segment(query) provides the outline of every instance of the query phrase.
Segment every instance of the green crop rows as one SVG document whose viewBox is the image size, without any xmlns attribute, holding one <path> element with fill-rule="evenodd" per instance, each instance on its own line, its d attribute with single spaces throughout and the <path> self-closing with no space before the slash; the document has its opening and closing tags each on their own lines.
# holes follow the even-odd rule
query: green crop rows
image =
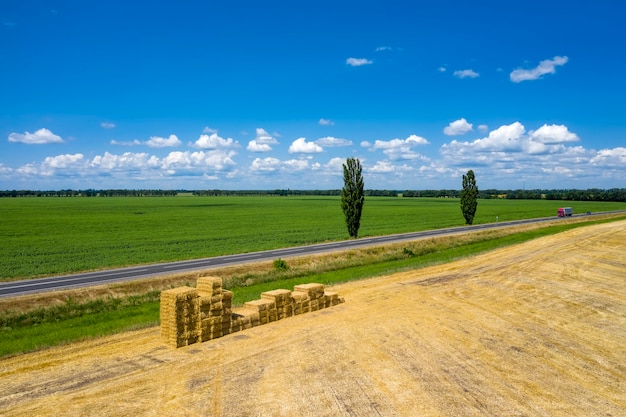
<svg viewBox="0 0 626 417">
<path fill-rule="evenodd" d="M 184 197 L 103 198 L 0 198 L 0 281 L 23 278 L 142 264 L 198 258 L 286 247 L 348 238 L 338 197 Z M 402 198 L 368 197 L 365 203 L 360 232 L 361 237 L 423 230 L 464 225 L 458 199 Z M 479 200 L 475 224 L 529 218 L 555 216 L 557 208 L 565 203 L 557 201 L 533 200 Z M 626 209 L 626 203 L 570 202 L 576 213 Z"/>
</svg>

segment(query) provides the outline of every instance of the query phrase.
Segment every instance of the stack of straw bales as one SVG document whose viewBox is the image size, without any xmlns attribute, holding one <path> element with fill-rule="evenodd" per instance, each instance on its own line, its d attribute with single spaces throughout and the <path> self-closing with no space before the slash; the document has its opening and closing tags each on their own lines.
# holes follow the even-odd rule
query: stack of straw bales
<svg viewBox="0 0 626 417">
<path fill-rule="evenodd" d="M 198 291 L 194 288 L 185 286 L 173 289 L 162 291 L 161 296 L 160 312 L 161 320 L 161 335 L 168 345 L 176 347 L 180 347 L 195 343 L 199 340 L 198 327 L 199 322 L 198 299 Z"/>
<path fill-rule="evenodd" d="M 292 292 L 284 289 L 279 289 L 271 291 L 263 292 L 261 295 L 261 300 L 268 300 L 273 302 L 274 307 L 276 310 L 275 314 L 277 320 L 283 319 L 289 317 L 293 316 L 293 303 Z"/>
<path fill-rule="evenodd" d="M 174 347 L 180 347 L 221 337 L 225 335 L 311 311 L 315 311 L 336 305 L 345 301 L 337 293 L 325 291 L 322 284 L 305 284 L 295 286 L 293 292 L 281 289 L 261 293 L 261 299 L 246 302 L 241 310 L 233 312 L 232 307 L 233 292 L 222 289 L 222 278 L 207 276 L 198 278 L 197 288 L 185 287 L 162 291 L 161 296 L 161 334 L 167 344 Z"/>
<path fill-rule="evenodd" d="M 208 276 L 198 278 L 197 283 L 197 288 L 199 296 L 199 308 L 198 333 L 202 342 L 221 337 L 231 333 L 232 299 L 232 292 L 223 290 L 221 278 Z"/>
</svg>

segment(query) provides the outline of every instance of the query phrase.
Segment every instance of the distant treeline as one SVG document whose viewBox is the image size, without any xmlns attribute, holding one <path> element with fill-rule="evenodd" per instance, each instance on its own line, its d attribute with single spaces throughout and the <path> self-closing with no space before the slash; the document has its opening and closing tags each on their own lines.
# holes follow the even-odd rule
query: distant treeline
<svg viewBox="0 0 626 417">
<path fill-rule="evenodd" d="M 50 191 L 16 190 L 0 191 L 0 198 L 19 197 L 152 197 L 186 195 L 201 196 L 341 196 L 341 189 L 325 190 L 296 190 L 286 189 L 264 190 L 137 190 L 118 189 L 98 190 L 91 189 L 83 190 L 75 190 L 67 189 Z M 576 201 L 599 201 L 626 202 L 626 189 L 622 188 L 604 189 L 593 188 L 584 190 L 569 189 L 559 190 L 503 190 L 493 189 L 479 190 L 478 198 L 483 199 L 499 198 L 504 199 L 538 199 Z M 462 190 L 441 189 L 443 190 L 365 190 L 365 196 L 400 197 L 408 197 L 412 198 L 423 197 L 450 198 L 459 198 Z"/>
</svg>

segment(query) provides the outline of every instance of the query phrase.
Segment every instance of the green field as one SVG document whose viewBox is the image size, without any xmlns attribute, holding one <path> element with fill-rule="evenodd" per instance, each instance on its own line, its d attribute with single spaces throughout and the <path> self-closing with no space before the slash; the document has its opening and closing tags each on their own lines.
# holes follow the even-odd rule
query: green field
<svg viewBox="0 0 626 417">
<path fill-rule="evenodd" d="M 103 198 L 0 198 L 0 281 L 13 279 L 134 265 L 205 257 L 286 247 L 348 238 L 338 197 L 184 197 Z M 423 230 L 463 225 L 459 199 L 401 198 L 367 197 L 365 203 L 360 232 L 361 237 Z M 511 220 L 555 216 L 557 208 L 564 205 L 573 206 L 575 213 L 626 209 L 626 203 L 586 202 L 567 202 L 539 200 L 495 200 L 479 200 L 475 224 Z"/>
</svg>

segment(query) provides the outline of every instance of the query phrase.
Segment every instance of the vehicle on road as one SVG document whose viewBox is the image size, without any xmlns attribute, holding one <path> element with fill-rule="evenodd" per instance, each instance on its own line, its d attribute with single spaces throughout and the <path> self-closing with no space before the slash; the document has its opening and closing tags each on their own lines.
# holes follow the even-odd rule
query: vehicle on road
<svg viewBox="0 0 626 417">
<path fill-rule="evenodd" d="M 570 207 L 565 207 L 563 208 L 559 208 L 557 212 L 557 217 L 569 217 L 573 215 L 573 209 Z"/>
</svg>

